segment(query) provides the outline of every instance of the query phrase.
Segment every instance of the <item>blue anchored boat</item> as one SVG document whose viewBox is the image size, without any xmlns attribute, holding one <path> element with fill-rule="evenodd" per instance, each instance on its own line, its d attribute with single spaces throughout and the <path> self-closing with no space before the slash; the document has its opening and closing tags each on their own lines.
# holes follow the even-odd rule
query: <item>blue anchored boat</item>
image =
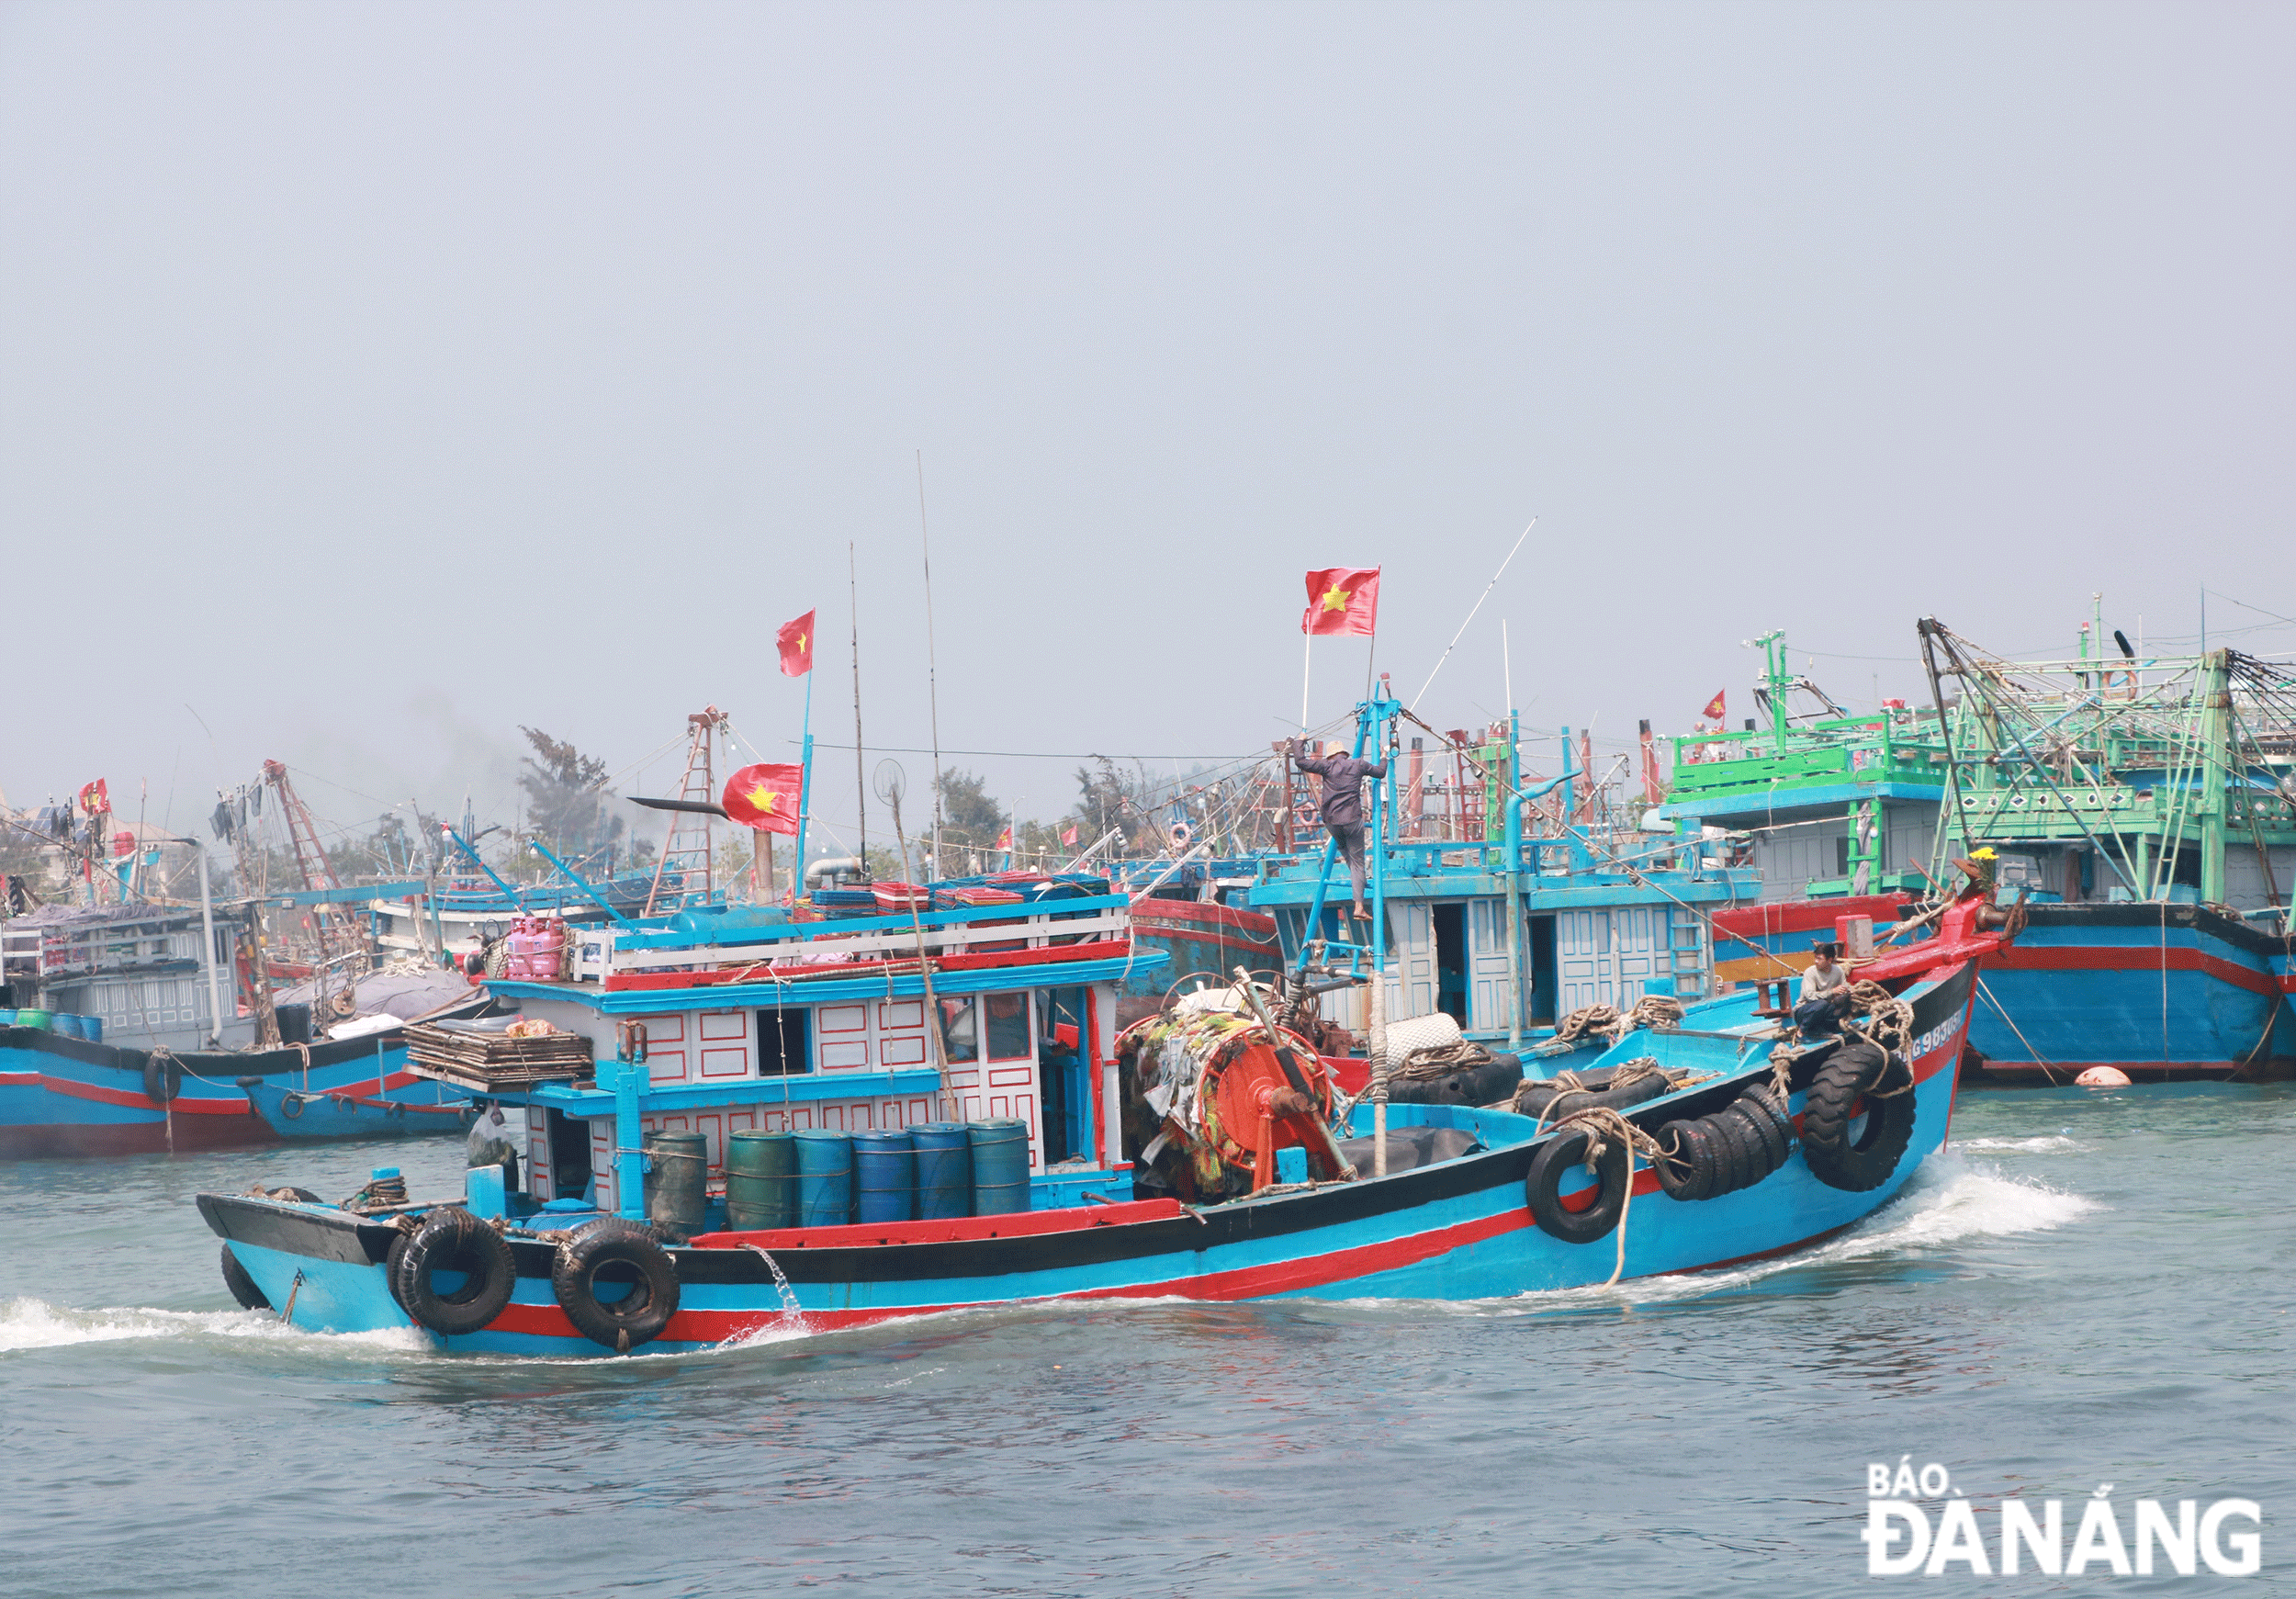
<svg viewBox="0 0 2296 1599">
<path fill-rule="evenodd" d="M 492 1042 L 431 1070 L 527 1114 L 525 1160 L 475 1169 L 462 1196 L 413 1198 L 388 1170 L 339 1205 L 288 1188 L 200 1196 L 234 1295 L 307 1328 L 423 1328 L 445 1349 L 557 1355 L 701 1349 L 784 1328 L 838 1328 L 969 1307 L 1149 1298 L 1492 1297 L 1711 1267 L 1806 1246 L 1871 1214 L 1945 1141 L 1977 963 L 1999 952 L 2005 935 L 1977 931 L 1978 900 L 1949 907 L 1935 938 L 1865 968 L 1859 1011 L 1836 1035 L 1800 1037 L 1751 990 L 1619 1019 L 1600 1037 L 1581 1028 L 1533 1063 L 1559 1069 L 1497 1106 L 1401 1102 L 1385 1063 L 1353 1099 L 1303 1029 L 1333 972 L 1362 966 L 1379 1063 L 1388 951 L 1314 940 L 1278 983 L 1199 981 L 1120 1033 L 1114 1003 L 1141 965 L 1166 956 L 1136 947 L 1127 895 L 1097 895 L 811 924 L 739 911 L 586 932 L 564 982 L 490 985 L 587 1049 L 575 1059 Z M 1361 708 L 1357 748 L 1390 736 L 1401 707 L 1383 696 Z"/>
<path fill-rule="evenodd" d="M 341 1036 L 265 1049 L 253 1046 L 254 1015 L 234 1003 L 240 983 L 230 954 L 241 933 L 238 918 L 192 907 L 129 904 L 96 906 L 49 906 L 12 920 L 0 937 L 0 964 L 12 997 L 39 1002 L 0 1012 L 0 1158 L 75 1157 L 222 1149 L 310 1138 L 390 1136 L 467 1127 L 470 1103 L 461 1092 L 412 1075 L 396 1018 L 355 1001 L 360 983 L 339 984 Z M 487 996 L 440 980 L 424 988 L 429 1008 L 446 997 L 448 1013 L 482 1009 Z M 408 984 L 387 974 L 367 981 L 373 992 Z"/>
</svg>

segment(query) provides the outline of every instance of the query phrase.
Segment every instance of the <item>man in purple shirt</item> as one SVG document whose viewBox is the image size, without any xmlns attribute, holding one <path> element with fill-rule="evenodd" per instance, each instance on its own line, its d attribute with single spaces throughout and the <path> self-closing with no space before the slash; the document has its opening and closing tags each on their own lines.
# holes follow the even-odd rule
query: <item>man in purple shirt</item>
<svg viewBox="0 0 2296 1599">
<path fill-rule="evenodd" d="M 1365 904 L 1365 834 L 1361 805 L 1361 786 L 1365 778 L 1385 778 L 1386 765 L 1351 757 L 1343 744 L 1328 742 L 1321 758 L 1307 755 L 1302 740 L 1289 740 L 1288 749 L 1297 767 L 1322 778 L 1318 811 L 1349 865 L 1354 895 L 1353 916 L 1367 922 L 1371 916 Z"/>
</svg>

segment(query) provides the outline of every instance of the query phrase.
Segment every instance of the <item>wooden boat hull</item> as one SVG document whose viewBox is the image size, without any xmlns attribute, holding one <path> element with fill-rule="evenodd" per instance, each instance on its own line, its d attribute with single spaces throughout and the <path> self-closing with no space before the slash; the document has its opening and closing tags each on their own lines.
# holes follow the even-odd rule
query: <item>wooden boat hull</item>
<svg viewBox="0 0 2296 1599">
<path fill-rule="evenodd" d="M 1052 1301 L 1380 1298 L 1482 1299 L 1603 1284 L 1620 1265 L 1618 1233 L 1582 1245 L 1561 1242 L 1533 1224 L 1524 1186 L 1537 1144 L 1530 1119 L 1468 1108 L 1394 1105 L 1391 1123 L 1461 1127 L 1494 1147 L 1388 1177 L 1191 1211 L 1167 1199 L 941 1222 L 809 1229 L 805 1233 L 711 1234 L 673 1251 L 681 1308 L 647 1352 L 686 1352 L 777 1331 L 833 1329 L 955 1310 Z M 1795 1250 L 1854 1224 L 1892 1199 L 1946 1138 L 1973 988 L 1974 967 L 1957 961 L 1907 992 L 1915 1010 L 1913 1143 L 1880 1187 L 1855 1194 L 1823 1185 L 1796 1154 L 1761 1183 L 1717 1199 L 1689 1204 L 1665 1196 L 1650 1169 L 1638 1169 L 1623 1230 L 1625 1278 L 1698 1271 Z M 413 1326 L 389 1292 L 383 1269 L 397 1226 L 325 1207 L 209 1194 L 199 1209 L 276 1307 L 293 1303 L 298 1326 L 344 1332 Z M 1750 994 L 1695 1007 L 1685 1031 L 1628 1034 L 1604 1060 L 1647 1055 L 1726 1075 L 1633 1111 L 1645 1127 L 1717 1109 L 1768 1069 L 1769 1040 L 1753 1036 Z M 557 1357 L 611 1353 L 579 1334 L 551 1295 L 552 1242 L 513 1236 L 518 1277 L 512 1303 L 480 1333 L 435 1341 L 441 1347 Z"/>
</svg>

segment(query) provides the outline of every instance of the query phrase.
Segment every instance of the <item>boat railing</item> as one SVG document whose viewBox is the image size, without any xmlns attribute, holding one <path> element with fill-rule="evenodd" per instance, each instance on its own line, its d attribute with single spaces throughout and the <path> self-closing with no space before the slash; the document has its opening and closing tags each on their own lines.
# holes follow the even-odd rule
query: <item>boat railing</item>
<svg viewBox="0 0 2296 1599">
<path fill-rule="evenodd" d="M 629 930 L 596 926 L 585 929 L 574 940 L 573 979 L 603 981 L 618 974 L 671 971 L 704 965 L 748 963 L 760 966 L 913 960 L 920 952 L 936 958 L 1128 941 L 1131 933 L 1128 896 L 1113 895 L 829 921 L 785 922 L 690 933 L 669 929 Z"/>
</svg>

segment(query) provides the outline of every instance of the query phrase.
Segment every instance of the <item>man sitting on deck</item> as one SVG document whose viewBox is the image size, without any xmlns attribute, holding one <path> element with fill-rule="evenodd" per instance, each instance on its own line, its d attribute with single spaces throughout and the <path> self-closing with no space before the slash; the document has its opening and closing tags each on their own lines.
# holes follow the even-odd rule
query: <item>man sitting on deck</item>
<svg viewBox="0 0 2296 1599">
<path fill-rule="evenodd" d="M 1326 743 L 1322 759 L 1306 755 L 1302 740 L 1291 739 L 1287 748 L 1299 769 L 1322 777 L 1319 813 L 1349 865 L 1354 895 L 1353 917 L 1367 922 L 1371 916 L 1365 904 L 1365 834 L 1361 806 L 1361 783 L 1366 777 L 1385 778 L 1386 765 L 1350 757 L 1345 745 L 1334 741 Z"/>
<path fill-rule="evenodd" d="M 1804 972 L 1794 1016 L 1795 1025 L 1806 1033 L 1819 1034 L 1838 1031 L 1838 1017 L 1848 1008 L 1850 998 L 1850 977 L 1836 957 L 1839 947 L 1829 941 L 1814 944 L 1812 964 Z"/>
</svg>

